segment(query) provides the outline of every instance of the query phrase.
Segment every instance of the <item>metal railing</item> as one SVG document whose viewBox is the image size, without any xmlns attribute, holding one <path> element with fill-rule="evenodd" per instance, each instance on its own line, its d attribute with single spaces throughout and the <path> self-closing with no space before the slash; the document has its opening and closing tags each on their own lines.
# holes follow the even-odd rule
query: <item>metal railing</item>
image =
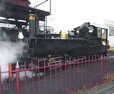
<svg viewBox="0 0 114 94">
<path fill-rule="evenodd" d="M 82 91 L 82 90 L 96 86 L 110 81 L 113 80 L 114 76 L 114 57 L 112 56 L 103 57 L 103 55 L 99 56 L 82 57 L 80 61 L 80 58 L 75 59 L 74 57 L 73 59 L 69 58 L 69 60 L 65 59 L 66 60 L 60 59 L 60 64 L 57 64 L 57 61 L 52 61 L 56 63 L 52 65 L 51 60 L 49 61 L 50 65 L 49 63 L 50 66 L 46 66 L 46 61 L 44 61 L 44 66 L 40 67 L 39 65 L 39 61 L 37 62 L 38 66 L 39 67 L 35 67 L 34 64 L 34 62 L 31 62 L 31 66 L 30 68 L 26 68 L 26 62 L 24 62 L 24 67 L 23 69 L 19 69 L 19 65 L 17 63 L 16 68 L 16 69 L 12 71 L 10 69 L 10 63 L 9 66 L 9 71 L 5 72 L 1 72 L 1 68 L 0 71 L 0 94 L 42 94 L 73 94 L 76 92 Z M 7 74 L 8 76 L 7 80 L 2 80 L 2 74 Z M 34 71 L 37 71 L 36 75 L 35 73 L 34 75 Z M 14 76 L 13 77 L 13 78 L 10 77 Z M 22 76 L 23 74 L 23 78 Z M 28 76 L 29 74 L 29 78 Z"/>
</svg>

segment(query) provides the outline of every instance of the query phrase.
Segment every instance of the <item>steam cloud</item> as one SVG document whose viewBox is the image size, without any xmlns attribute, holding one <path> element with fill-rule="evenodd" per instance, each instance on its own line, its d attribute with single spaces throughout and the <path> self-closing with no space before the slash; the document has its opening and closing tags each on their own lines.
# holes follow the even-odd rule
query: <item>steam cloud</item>
<svg viewBox="0 0 114 94">
<path fill-rule="evenodd" d="M 9 77 L 9 75 L 7 71 L 8 71 L 8 66 L 9 68 L 8 63 L 12 64 L 10 63 L 18 63 L 15 61 L 18 61 L 18 59 L 21 55 L 22 58 L 23 56 L 22 52 L 26 53 L 27 49 L 25 51 L 24 47 L 27 45 L 23 42 L 21 41 L 15 42 L 11 42 L 13 41 L 8 40 L 8 38 L 6 34 L 3 30 L 0 30 L 0 62 L 1 72 L 7 72 L 5 73 L 1 73 L 2 81 L 3 82 L 5 80 Z M 25 71 L 24 73 L 23 71 L 19 73 L 20 77 L 20 80 L 23 80 L 25 76 Z M 27 77 L 30 78 L 32 77 L 32 73 L 30 72 L 32 71 L 27 71 L 26 74 Z M 14 80 L 16 78 L 16 74 L 14 72 L 13 77 Z M 43 75 L 43 73 L 40 73 L 40 75 Z M 34 77 L 36 75 L 34 74 L 33 74 Z"/>
<path fill-rule="evenodd" d="M 18 42 L 16 43 L 9 41 L 4 41 L 0 40 L 0 46 L 1 44 L 0 49 L 0 61 L 1 71 L 4 72 L 8 71 L 8 63 L 17 63 L 14 61 L 18 61 L 18 58 L 21 54 L 22 56 L 23 47 L 26 45 L 22 42 Z M 3 73 L 1 74 L 2 80 L 2 82 L 9 77 L 9 74 L 7 73 Z M 22 80 L 23 80 L 25 76 L 25 72 L 22 71 L 18 74 L 21 76 L 19 77 L 21 81 Z M 31 71 L 26 71 L 26 75 L 29 79 L 30 78 L 32 77 L 32 74 Z M 14 80 L 16 77 L 16 73 L 14 73 L 13 76 Z M 39 73 L 41 74 L 37 74 L 41 76 L 42 74 L 43 76 L 43 73 Z M 34 77 L 36 75 L 34 74 L 33 74 Z"/>
<path fill-rule="evenodd" d="M 8 71 L 8 63 L 12 63 L 17 60 L 18 60 L 18 56 L 22 54 L 22 51 L 25 44 L 23 42 L 19 42 L 15 43 L 10 41 L 4 41 L 0 40 L 0 62 L 1 70 L 2 72 L 7 71 Z M 8 77 L 8 73 L 3 73 L 1 74 L 2 80 L 2 81 Z"/>
<path fill-rule="evenodd" d="M 8 63 L 17 63 L 14 61 L 18 61 L 18 57 L 21 55 L 22 57 L 22 52 L 26 52 L 25 50 L 23 51 L 23 49 L 25 45 L 24 43 L 20 41 L 21 42 L 13 42 L 9 41 L 7 36 L 5 32 L 0 29 L 0 62 L 1 72 L 7 72 L 7 73 L 1 73 L 1 77 L 2 81 L 3 81 L 8 78 L 9 75 L 8 74 L 7 70 L 8 71 Z M 0 3 L 0 12 L 2 13 L 4 11 L 8 13 L 6 14 L 10 16 L 12 14 L 10 13 L 12 8 L 10 7 L 6 10 L 4 9 L 6 9 L 4 4 L 4 0 Z M 7 42 L 6 39 L 4 42 L 4 38 L 7 38 Z M 14 77 L 15 79 L 15 75 L 14 73 Z M 21 74 L 23 77 L 22 73 Z M 29 72 L 28 75 L 30 74 Z"/>
</svg>

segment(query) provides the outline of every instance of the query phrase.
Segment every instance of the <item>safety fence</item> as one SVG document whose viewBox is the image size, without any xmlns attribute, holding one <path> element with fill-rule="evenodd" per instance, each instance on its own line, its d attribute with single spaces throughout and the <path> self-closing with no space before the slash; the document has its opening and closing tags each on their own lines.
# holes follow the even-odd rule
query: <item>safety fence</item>
<svg viewBox="0 0 114 94">
<path fill-rule="evenodd" d="M 114 57 L 110 55 L 110 56 L 105 57 L 104 58 L 102 54 L 101 56 L 92 56 L 88 58 L 89 57 L 73 58 L 74 59 L 69 58 L 69 60 L 65 59 L 66 60 L 60 59 L 59 62 L 60 60 L 59 64 L 56 60 L 52 61 L 54 62 L 56 63 L 52 65 L 52 63 L 51 59 L 49 62 L 50 66 L 46 66 L 46 62 L 44 59 L 44 66 L 40 67 L 39 65 L 39 61 L 37 62 L 38 66 L 39 67 L 35 67 L 34 64 L 34 62 L 31 62 L 31 68 L 26 68 L 27 62 L 24 62 L 24 68 L 22 69 L 19 68 L 20 66 L 17 62 L 16 69 L 12 71 L 11 70 L 10 71 L 11 67 L 9 63 L 9 71 L 5 72 L 1 72 L 1 69 L 0 72 L 0 94 L 75 94 L 75 92 L 78 92 L 83 90 L 89 88 L 105 83 L 110 81 L 113 80 L 114 76 Z M 1 76 L 5 76 L 2 74 L 7 74 L 8 76 L 8 78 L 6 79 Z M 13 78 L 10 77 L 14 76 L 13 77 Z"/>
</svg>

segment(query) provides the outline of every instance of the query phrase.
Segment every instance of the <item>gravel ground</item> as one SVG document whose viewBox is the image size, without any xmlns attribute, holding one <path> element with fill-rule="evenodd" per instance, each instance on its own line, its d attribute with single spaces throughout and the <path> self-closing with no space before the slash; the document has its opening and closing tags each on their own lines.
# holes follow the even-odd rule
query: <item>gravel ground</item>
<svg viewBox="0 0 114 94">
<path fill-rule="evenodd" d="M 112 88 L 111 88 L 99 94 L 114 94 L 114 87 Z"/>
</svg>

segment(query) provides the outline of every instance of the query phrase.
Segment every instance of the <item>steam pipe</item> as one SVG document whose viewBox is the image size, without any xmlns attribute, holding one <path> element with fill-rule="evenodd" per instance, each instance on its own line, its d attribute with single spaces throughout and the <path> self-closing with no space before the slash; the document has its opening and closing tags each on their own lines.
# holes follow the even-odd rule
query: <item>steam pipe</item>
<svg viewBox="0 0 114 94">
<path fill-rule="evenodd" d="M 51 0 L 50 1 L 50 16 L 51 14 Z"/>
<path fill-rule="evenodd" d="M 45 20 L 44 23 L 44 27 L 45 39 L 46 37 L 46 31 L 45 24 Z"/>
<path fill-rule="evenodd" d="M 47 31 L 47 16 L 46 18 L 46 33 Z"/>
<path fill-rule="evenodd" d="M 31 38 L 35 37 L 36 33 L 35 28 L 35 14 L 29 14 L 29 38 Z"/>
</svg>

